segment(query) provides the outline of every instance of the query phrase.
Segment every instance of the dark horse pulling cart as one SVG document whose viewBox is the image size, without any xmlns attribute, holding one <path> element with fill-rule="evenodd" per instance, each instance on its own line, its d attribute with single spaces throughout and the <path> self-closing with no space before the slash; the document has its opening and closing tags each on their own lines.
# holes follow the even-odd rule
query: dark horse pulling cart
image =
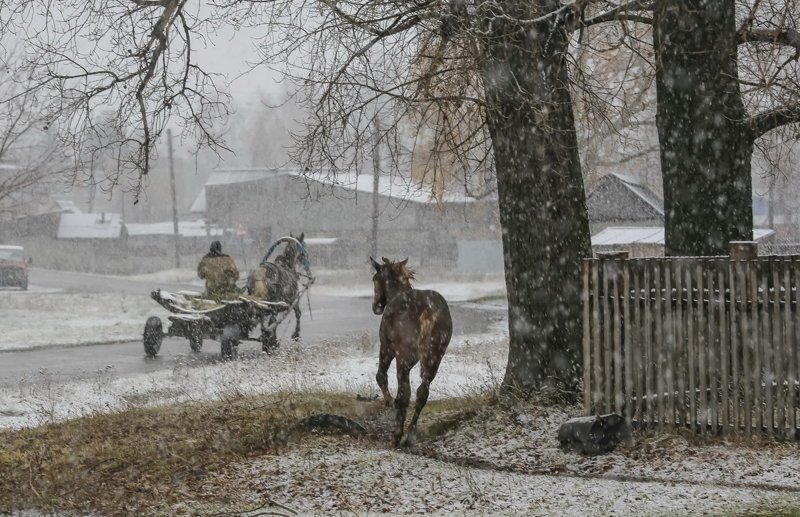
<svg viewBox="0 0 800 517">
<path fill-rule="evenodd" d="M 200 352 L 204 339 L 218 340 L 221 344 L 221 354 L 224 359 L 233 357 L 241 340 L 261 342 L 263 351 L 270 352 L 278 346 L 277 327 L 293 310 L 297 318 L 297 323 L 293 338 L 299 337 L 300 300 L 313 282 L 307 252 L 301 238 L 284 237 L 275 242 L 269 249 L 257 268 L 248 274 L 247 283 L 238 299 L 217 301 L 205 299 L 201 293 L 182 291 L 175 294 L 160 290 L 152 291 L 151 297 L 171 313 L 169 328 L 164 333 L 161 318 L 154 316 L 147 319 L 143 336 L 144 349 L 147 356 L 156 357 L 164 337 L 182 337 L 188 339 L 192 351 Z M 271 263 L 270 257 L 280 244 L 286 245 L 283 253 Z M 250 337 L 257 326 L 261 329 L 258 337 Z"/>
</svg>

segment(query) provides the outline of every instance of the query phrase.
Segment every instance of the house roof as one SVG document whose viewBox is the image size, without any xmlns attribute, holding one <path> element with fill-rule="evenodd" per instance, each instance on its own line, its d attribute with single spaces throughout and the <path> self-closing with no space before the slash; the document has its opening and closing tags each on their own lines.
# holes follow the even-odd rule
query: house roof
<svg viewBox="0 0 800 517">
<path fill-rule="evenodd" d="M 126 223 L 125 226 L 129 236 L 165 235 L 172 235 L 174 231 L 173 221 L 166 222 L 150 223 Z M 196 237 L 219 236 L 225 233 L 223 229 L 214 227 L 210 229 L 202 219 L 197 221 L 179 221 L 178 226 L 178 232 L 180 236 L 187 237 Z"/>
<path fill-rule="evenodd" d="M 381 195 L 406 201 L 422 203 L 436 203 L 431 186 L 415 182 L 396 174 L 389 176 L 379 176 L 378 193 Z M 351 172 L 325 173 L 308 173 L 304 175 L 297 171 L 293 171 L 293 175 L 328 185 L 337 186 L 342 188 L 371 194 L 373 190 L 374 179 L 371 174 L 356 174 Z M 462 193 L 456 192 L 445 192 L 442 198 L 442 202 L 449 203 L 462 203 L 475 201 L 475 199 Z"/>
<path fill-rule="evenodd" d="M 664 227 L 609 227 L 599 232 L 591 237 L 592 246 L 606 246 L 640 244 L 646 244 L 665 245 L 665 234 Z M 756 242 L 774 234 L 774 230 L 767 229 L 753 229 L 753 237 Z"/>
<path fill-rule="evenodd" d="M 610 182 L 617 182 L 632 193 L 661 216 L 664 216 L 663 201 L 647 187 L 632 177 L 618 173 L 610 173 L 599 180 L 597 184 L 590 194 L 590 196 L 598 192 L 606 185 Z"/>
<path fill-rule="evenodd" d="M 119 238 L 122 234 L 123 226 L 120 214 L 105 212 L 103 213 L 64 213 L 61 215 L 58 229 L 57 238 L 62 239 L 90 239 Z"/>
<path fill-rule="evenodd" d="M 207 206 L 205 187 L 240 183 L 284 176 L 289 176 L 330 186 L 334 186 L 353 191 L 372 193 L 373 189 L 373 178 L 371 174 L 358 174 L 340 171 L 335 174 L 330 172 L 308 173 L 295 169 L 277 169 L 252 168 L 248 169 L 219 169 L 214 171 L 204 185 L 203 189 L 192 204 L 189 212 L 196 213 L 206 212 Z M 423 203 L 437 203 L 430 186 L 410 181 L 396 174 L 391 176 L 381 176 L 379 180 L 378 193 L 383 196 L 394 198 L 404 201 Z M 442 202 L 449 203 L 462 203 L 475 201 L 475 199 L 458 192 L 446 192 L 442 198 Z"/>
</svg>

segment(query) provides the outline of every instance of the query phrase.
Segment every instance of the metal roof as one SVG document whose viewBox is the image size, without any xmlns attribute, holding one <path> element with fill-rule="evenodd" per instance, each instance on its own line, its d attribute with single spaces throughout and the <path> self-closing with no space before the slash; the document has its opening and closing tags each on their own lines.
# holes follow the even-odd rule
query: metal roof
<svg viewBox="0 0 800 517">
<path fill-rule="evenodd" d="M 650 244 L 665 245 L 665 234 L 664 227 L 657 227 L 609 227 L 599 232 L 591 237 L 592 246 L 606 246 L 619 245 L 642 244 Z M 773 229 L 753 229 L 753 240 L 758 241 L 775 233 Z"/>
<path fill-rule="evenodd" d="M 123 225 L 120 214 L 107 212 L 101 213 L 63 213 L 60 218 L 57 236 L 60 239 L 88 239 L 119 238 L 122 234 Z"/>
<path fill-rule="evenodd" d="M 290 176 L 353 191 L 372 193 L 373 189 L 373 176 L 369 174 L 359 174 L 341 171 L 335 174 L 328 172 L 308 173 L 295 169 L 273 169 L 255 168 L 253 169 L 220 169 L 213 172 L 199 194 L 191 205 L 190 212 L 195 213 L 202 213 L 206 211 L 207 204 L 205 187 L 209 186 L 233 184 L 283 176 Z M 378 193 L 383 196 L 394 198 L 403 201 L 423 203 L 433 203 L 437 202 L 429 185 L 418 183 L 405 178 L 398 174 L 388 176 L 381 176 L 379 180 Z M 460 192 L 445 192 L 441 199 L 443 203 L 463 203 L 476 201 L 475 199 Z"/>
<path fill-rule="evenodd" d="M 149 223 L 124 223 L 129 236 L 166 235 L 173 235 L 174 231 L 173 221 Z M 180 236 L 187 237 L 196 237 L 219 236 L 224 233 L 223 229 L 214 227 L 207 227 L 205 221 L 200 220 L 198 221 L 179 221 L 178 226 L 178 232 Z"/>
</svg>

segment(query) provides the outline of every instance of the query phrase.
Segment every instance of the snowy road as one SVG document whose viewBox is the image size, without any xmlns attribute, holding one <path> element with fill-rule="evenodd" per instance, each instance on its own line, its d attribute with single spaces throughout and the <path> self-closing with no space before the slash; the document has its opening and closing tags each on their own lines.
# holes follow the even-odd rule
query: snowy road
<svg viewBox="0 0 800 517">
<path fill-rule="evenodd" d="M 76 327 L 73 316 L 66 316 L 73 321 L 21 321 L 17 341 L 24 341 L 26 334 L 31 334 L 29 340 L 44 332 L 45 328 L 37 329 L 38 325 L 47 326 L 49 331 L 57 336 L 51 340 L 56 346 L 45 344 L 33 349 L 0 352 L 0 386 L 12 386 L 45 370 L 51 379 L 61 381 L 91 378 L 104 369 L 113 368 L 115 374 L 122 377 L 173 369 L 176 365 L 201 366 L 219 361 L 219 346 L 217 342 L 207 341 L 202 352 L 197 354 L 190 352 L 187 341 L 180 339 L 166 339 L 156 360 L 145 359 L 140 340 L 126 339 L 122 342 L 97 343 L 113 339 L 95 339 L 96 328 L 84 329 Z M 165 316 L 165 312 L 149 299 L 149 292 L 156 287 L 172 290 L 197 289 L 197 285 L 134 280 L 116 277 L 37 269 L 31 271 L 31 286 L 36 288 L 27 293 L 6 291 L 0 294 L 6 300 L 23 300 L 38 293 L 56 292 L 53 298 L 63 298 L 77 317 L 89 312 L 91 304 L 99 299 L 122 295 L 126 300 L 122 309 L 115 305 L 91 307 L 98 314 L 87 319 L 85 325 L 104 324 L 114 331 L 124 324 L 125 331 L 115 334 L 133 338 L 140 332 L 147 314 Z M 371 313 L 371 299 L 315 294 L 311 296 L 313 319 L 309 318 L 307 306 L 303 301 L 302 337 L 306 344 L 353 339 L 376 341 L 379 318 Z M 452 304 L 456 335 L 485 333 L 492 323 L 502 317 L 499 313 L 473 304 Z M 292 316 L 278 329 L 286 347 L 293 346 L 288 340 L 294 320 Z M 240 354 L 246 356 L 260 353 L 258 344 L 246 342 L 240 346 Z M 120 310 L 127 311 L 127 320 L 106 322 L 100 316 L 119 317 Z M 21 304 L 18 318 L 30 313 L 31 308 Z M 45 294 L 43 300 L 50 301 L 49 295 Z M 0 341 L 11 338 L 0 335 Z M 60 342 L 71 346 L 57 346 Z M 35 304 L 43 303 L 32 299 Z"/>
</svg>

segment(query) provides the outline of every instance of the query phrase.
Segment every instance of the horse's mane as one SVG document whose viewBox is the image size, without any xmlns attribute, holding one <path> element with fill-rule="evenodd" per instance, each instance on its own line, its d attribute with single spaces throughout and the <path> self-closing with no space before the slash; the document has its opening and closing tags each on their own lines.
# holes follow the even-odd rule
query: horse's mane
<svg viewBox="0 0 800 517">
<path fill-rule="evenodd" d="M 383 262 L 392 269 L 395 273 L 397 275 L 408 282 L 410 286 L 411 282 L 415 280 L 415 272 L 407 266 L 407 259 L 399 262 L 393 262 L 386 257 L 382 257 Z"/>
</svg>

